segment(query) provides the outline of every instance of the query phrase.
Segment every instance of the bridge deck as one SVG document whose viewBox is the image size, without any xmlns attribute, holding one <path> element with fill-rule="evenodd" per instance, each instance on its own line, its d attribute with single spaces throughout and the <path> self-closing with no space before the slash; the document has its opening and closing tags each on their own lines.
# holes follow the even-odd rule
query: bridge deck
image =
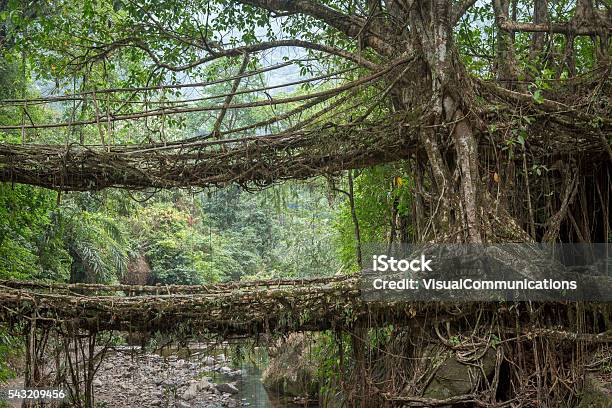
<svg viewBox="0 0 612 408">
<path fill-rule="evenodd" d="M 610 305 L 594 303 L 549 302 L 538 305 L 515 304 L 492 302 L 453 303 L 449 302 L 366 302 L 362 296 L 359 275 L 326 278 L 273 280 L 189 286 L 149 286 L 39 283 L 35 282 L 0 281 L 0 324 L 11 325 L 35 318 L 38 325 L 61 325 L 65 330 L 78 329 L 94 331 L 115 330 L 135 332 L 171 332 L 186 335 L 218 335 L 225 338 L 238 337 L 253 337 L 261 334 L 303 331 L 320 331 L 329 329 L 350 330 L 356 325 L 378 327 L 391 324 L 415 328 L 429 327 L 443 321 L 460 320 L 469 327 L 477 319 L 488 320 L 485 315 L 498 321 L 504 316 L 516 324 L 517 317 L 529 325 L 535 316 L 550 314 L 558 318 L 575 316 L 576 311 L 591 309 L 594 315 L 609 316 Z"/>
<path fill-rule="evenodd" d="M 0 282 L 0 321 L 15 322 L 28 318 L 36 317 L 38 324 L 52 324 L 63 323 L 71 327 L 90 330 L 157 331 L 174 331 L 179 330 L 193 334 L 217 333 L 226 337 L 245 336 L 269 332 L 310 331 L 349 327 L 357 320 L 383 313 L 387 322 L 392 314 L 403 317 L 415 315 L 414 306 L 367 303 L 361 298 L 358 277 L 335 277 L 328 278 L 242 282 L 200 286 L 136 286 L 120 285 L 114 286 L 77 284 L 73 285 L 7 281 Z"/>
</svg>

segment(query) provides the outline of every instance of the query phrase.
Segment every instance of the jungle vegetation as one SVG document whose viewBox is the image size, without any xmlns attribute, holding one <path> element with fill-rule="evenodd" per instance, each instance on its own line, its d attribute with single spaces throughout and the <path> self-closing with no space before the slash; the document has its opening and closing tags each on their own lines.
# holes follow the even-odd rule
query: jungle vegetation
<svg viewBox="0 0 612 408">
<path fill-rule="evenodd" d="M 362 247 L 369 243 L 416 242 L 488 243 L 495 242 L 610 242 L 612 138 L 610 89 L 612 8 L 606 0 L 231 0 L 58 0 L 0 0 L 0 279 L 41 280 L 77 283 L 184 284 L 355 273 L 363 267 Z M 578 401 L 574 385 L 550 397 L 550 401 Z M 363 335 L 377 347 L 402 348 L 387 336 L 375 337 Z M 352 376 L 361 368 L 356 336 L 348 337 L 355 353 Z M 506 394 L 520 394 L 520 369 Z M 519 347 L 507 351 L 509 360 L 523 351 Z"/>
</svg>

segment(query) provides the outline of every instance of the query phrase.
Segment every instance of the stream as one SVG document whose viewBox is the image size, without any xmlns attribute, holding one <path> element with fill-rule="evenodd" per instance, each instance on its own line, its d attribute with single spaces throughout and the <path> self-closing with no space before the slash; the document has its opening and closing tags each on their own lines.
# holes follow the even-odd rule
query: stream
<svg viewBox="0 0 612 408">
<path fill-rule="evenodd" d="M 266 353 L 257 348 L 255 352 L 257 362 L 247 358 L 240 359 L 239 363 L 232 362 L 225 354 L 226 350 L 207 350 L 205 346 L 190 345 L 189 349 L 175 349 L 169 348 L 163 349 L 159 354 L 165 358 L 178 358 L 193 361 L 212 358 L 223 363 L 222 369 L 211 369 L 207 366 L 205 370 L 199 374 L 210 379 L 213 384 L 223 384 L 230 383 L 235 384 L 238 391 L 230 397 L 241 406 L 261 408 L 289 408 L 304 407 L 304 404 L 297 404 L 290 398 L 279 395 L 266 389 L 262 381 L 262 367 L 265 363 L 262 357 Z M 225 373 L 224 368 L 232 368 L 232 373 Z M 309 408 L 317 408 L 316 405 L 308 404 Z"/>
<path fill-rule="evenodd" d="M 302 406 L 293 403 L 282 397 L 269 392 L 265 389 L 261 380 L 261 370 L 250 363 L 243 363 L 238 367 L 242 372 L 241 378 L 237 381 L 237 385 L 239 392 L 232 397 L 241 402 L 243 406 L 247 403 L 252 407 L 263 408 L 289 408 Z M 231 381 L 231 379 L 223 374 L 216 372 L 211 372 L 210 376 L 216 384 Z"/>
<path fill-rule="evenodd" d="M 97 408 L 124 408 L 128 407 L 151 408 L 237 408 L 244 407 L 267 408 L 289 408 L 304 407 L 304 404 L 297 405 L 291 400 L 275 394 L 265 389 L 261 377 L 262 360 L 256 358 L 257 362 L 247 359 L 241 359 L 239 364 L 235 364 L 225 355 L 223 350 L 206 350 L 195 345 L 186 350 L 165 348 L 159 353 L 141 352 L 139 347 L 120 347 L 106 355 L 95 376 L 93 383 Z M 0 401 L 7 388 L 22 388 L 23 379 L 19 378 L 0 387 Z M 10 400 L 8 407 L 19 407 L 21 400 Z"/>
</svg>

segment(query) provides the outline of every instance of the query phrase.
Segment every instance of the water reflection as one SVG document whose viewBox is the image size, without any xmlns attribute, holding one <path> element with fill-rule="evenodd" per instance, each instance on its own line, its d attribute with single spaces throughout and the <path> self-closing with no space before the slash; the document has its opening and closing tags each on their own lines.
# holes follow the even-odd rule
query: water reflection
<svg viewBox="0 0 612 408">
<path fill-rule="evenodd" d="M 261 370 L 247 360 L 236 367 L 242 370 L 242 375 L 239 380 L 234 379 L 224 374 L 214 371 L 204 374 L 212 379 L 216 383 L 230 382 L 235 381 L 240 391 L 232 397 L 244 404 L 244 406 L 259 408 L 289 408 L 304 407 L 305 405 L 301 404 L 296 404 L 290 399 L 280 396 L 268 391 L 263 385 L 261 378 Z M 316 408 L 316 405 L 307 405 L 310 408 Z"/>
<path fill-rule="evenodd" d="M 233 395 L 232 398 L 242 403 L 244 407 L 261 408 L 296 408 L 301 407 L 318 408 L 317 405 L 303 403 L 299 404 L 295 403 L 292 398 L 284 397 L 266 389 L 262 382 L 262 371 L 255 362 L 248 359 L 242 359 L 238 364 L 232 363 L 226 359 L 226 355 L 227 349 L 220 349 L 212 350 L 198 347 L 198 345 L 192 345 L 188 348 L 166 348 L 158 351 L 164 357 L 173 356 L 187 360 L 207 356 L 213 357 L 218 361 L 224 362 L 229 366 L 235 369 L 240 369 L 242 374 L 239 378 L 214 370 L 202 372 L 202 375 L 211 378 L 213 382 L 218 384 L 225 383 L 235 383 L 240 392 Z M 257 348 L 253 351 L 258 355 L 260 364 L 267 359 L 261 357 L 265 353 L 261 348 Z"/>
</svg>

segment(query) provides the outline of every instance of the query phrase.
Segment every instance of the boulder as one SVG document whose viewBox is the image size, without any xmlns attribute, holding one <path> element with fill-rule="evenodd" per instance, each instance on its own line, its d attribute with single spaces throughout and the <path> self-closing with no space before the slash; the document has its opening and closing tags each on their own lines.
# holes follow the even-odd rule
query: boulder
<svg viewBox="0 0 612 408">
<path fill-rule="evenodd" d="M 188 401 L 196 398 L 201 391 L 205 391 L 212 390 L 214 387 L 207 378 L 203 378 L 203 379 L 191 381 L 186 389 L 183 393 L 181 397 L 184 400 Z"/>
<path fill-rule="evenodd" d="M 222 374 L 230 374 L 233 370 L 230 368 L 226 366 L 221 366 L 218 371 Z"/>
<path fill-rule="evenodd" d="M 196 382 L 198 390 L 202 391 L 203 390 L 212 390 L 214 387 L 215 386 L 211 383 L 209 378 L 205 377 Z"/>
<path fill-rule="evenodd" d="M 224 374 L 228 377 L 233 380 L 236 380 L 242 377 L 242 371 L 240 370 L 235 370 Z"/>
<path fill-rule="evenodd" d="M 309 339 L 304 335 L 299 333 L 295 333 L 290 335 L 284 343 L 278 345 L 276 355 L 271 360 L 269 365 L 262 374 L 262 380 L 264 387 L 274 393 L 286 396 L 296 397 L 311 396 L 317 396 L 319 389 L 319 385 L 316 379 L 316 363 L 314 359 L 309 356 Z"/>
<path fill-rule="evenodd" d="M 218 391 L 222 393 L 233 394 L 235 394 L 239 392 L 239 390 L 235 385 L 234 383 L 220 383 L 222 384 L 218 384 L 215 386 Z"/>
<path fill-rule="evenodd" d="M 196 398 L 199 392 L 197 385 L 197 383 L 192 383 L 194 384 L 189 385 L 187 389 L 185 390 L 181 396 L 181 399 L 188 401 Z"/>
<path fill-rule="evenodd" d="M 612 383 L 604 381 L 591 374 L 585 376 L 580 402 L 577 408 L 612 408 Z"/>
<path fill-rule="evenodd" d="M 458 361 L 453 354 L 448 355 L 439 365 L 436 370 L 434 377 L 424 390 L 423 396 L 427 398 L 438 399 L 445 399 L 471 393 L 473 385 L 471 378 L 479 376 L 484 372 L 487 377 L 491 377 L 494 373 L 496 365 L 496 352 L 490 348 L 485 353 L 481 359 L 483 371 L 470 365 L 464 364 Z"/>
</svg>

